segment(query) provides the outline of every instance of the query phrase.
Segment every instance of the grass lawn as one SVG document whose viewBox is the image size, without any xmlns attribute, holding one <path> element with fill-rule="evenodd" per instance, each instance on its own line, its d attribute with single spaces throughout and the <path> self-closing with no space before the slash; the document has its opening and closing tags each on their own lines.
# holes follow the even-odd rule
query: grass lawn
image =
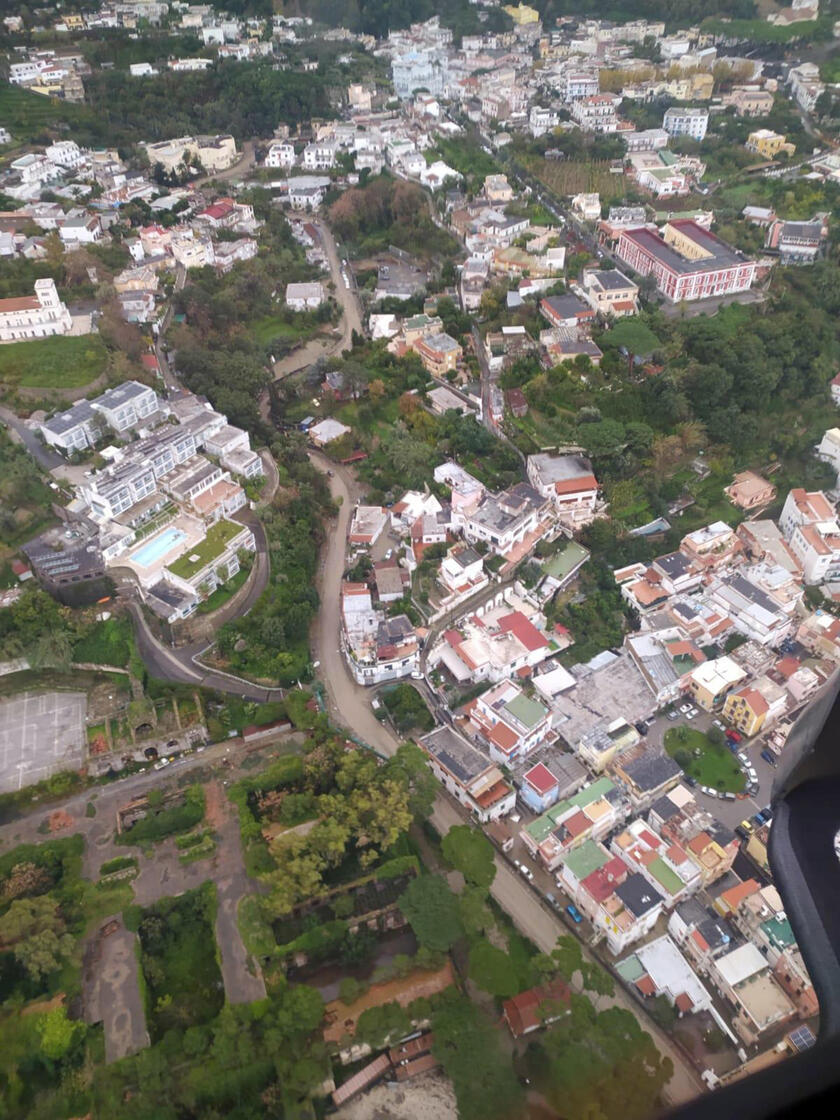
<svg viewBox="0 0 840 1120">
<path fill-rule="evenodd" d="M 290 323 L 278 316 L 268 315 L 254 321 L 248 328 L 255 341 L 262 345 L 266 345 L 277 339 L 299 340 L 317 332 L 319 325 L 306 322 L 300 324 Z"/>
<path fill-rule="evenodd" d="M 94 381 L 104 371 L 108 358 L 106 347 L 99 334 L 81 336 L 58 337 L 14 343 L 0 347 L 0 382 L 26 388 L 67 389 L 82 387 Z"/>
<path fill-rule="evenodd" d="M 723 792 L 742 792 L 745 785 L 744 775 L 734 756 L 726 746 L 713 745 L 702 731 L 686 727 L 677 727 L 667 730 L 665 737 L 665 749 L 683 768 L 685 772 L 701 784 Z"/>
<path fill-rule="evenodd" d="M 242 567 L 238 573 L 224 584 L 218 587 L 207 599 L 200 603 L 198 609 L 200 613 L 210 613 L 222 607 L 246 581 L 251 569 Z"/>
<path fill-rule="evenodd" d="M 221 557 L 230 541 L 243 531 L 243 525 L 222 519 L 208 529 L 205 539 L 170 565 L 170 570 L 179 578 L 190 579 L 211 563 Z"/>
</svg>

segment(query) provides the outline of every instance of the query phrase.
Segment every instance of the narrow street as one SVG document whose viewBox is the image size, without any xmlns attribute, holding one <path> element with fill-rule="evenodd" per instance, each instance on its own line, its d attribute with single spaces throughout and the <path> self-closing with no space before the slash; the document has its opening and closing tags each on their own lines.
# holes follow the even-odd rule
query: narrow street
<svg viewBox="0 0 840 1120">
<path fill-rule="evenodd" d="M 363 333 L 363 323 L 360 302 L 354 282 L 349 289 L 344 282 L 340 257 L 334 237 L 328 225 L 321 219 L 313 218 L 311 223 L 317 231 L 326 256 L 332 282 L 335 288 L 333 295 L 342 310 L 340 334 L 331 338 L 322 336 L 308 341 L 274 364 L 273 370 L 276 379 L 281 379 L 309 366 L 319 358 L 334 355 L 339 355 L 352 346 L 352 332 Z"/>
</svg>

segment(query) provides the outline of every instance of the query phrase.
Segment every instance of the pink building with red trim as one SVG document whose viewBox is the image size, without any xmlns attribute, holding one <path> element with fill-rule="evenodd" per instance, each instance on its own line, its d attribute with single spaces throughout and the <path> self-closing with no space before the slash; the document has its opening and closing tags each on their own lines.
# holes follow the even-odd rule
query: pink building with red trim
<svg viewBox="0 0 840 1120">
<path fill-rule="evenodd" d="M 617 257 L 641 276 L 653 275 L 660 292 L 673 302 L 700 300 L 749 290 L 755 278 L 757 264 L 692 220 L 676 219 L 666 224 L 659 232 L 646 228 L 625 229 L 621 231 L 616 250 Z"/>
</svg>

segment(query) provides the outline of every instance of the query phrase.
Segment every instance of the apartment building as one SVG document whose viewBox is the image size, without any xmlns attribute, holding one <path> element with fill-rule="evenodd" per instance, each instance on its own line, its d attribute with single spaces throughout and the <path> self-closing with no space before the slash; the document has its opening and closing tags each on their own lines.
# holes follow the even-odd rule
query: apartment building
<svg viewBox="0 0 840 1120">
<path fill-rule="evenodd" d="M 613 133 L 617 131 L 618 125 L 617 109 L 621 102 L 621 98 L 617 94 L 599 93 L 594 95 L 577 99 L 572 102 L 570 111 L 572 118 L 583 131 L 601 133 Z"/>
<path fill-rule="evenodd" d="M 705 138 L 708 126 L 709 114 L 707 110 L 698 108 L 671 107 L 665 111 L 663 118 L 663 129 L 671 136 L 687 136 L 694 140 L 701 141 Z"/>
<path fill-rule="evenodd" d="M 106 424 L 117 433 L 122 433 L 141 424 L 143 420 L 149 418 L 159 411 L 161 402 L 154 390 L 135 381 L 129 381 L 106 391 L 91 402 L 93 408 L 99 413 Z"/>
<path fill-rule="evenodd" d="M 585 269 L 581 277 L 581 285 L 584 297 L 598 314 L 606 319 L 623 317 L 637 314 L 639 287 L 617 269 L 602 270 Z"/>
<path fill-rule="evenodd" d="M 641 275 L 654 277 L 661 293 L 672 302 L 696 300 L 748 290 L 755 279 L 756 264 L 728 245 L 715 235 L 691 219 L 676 219 L 666 224 L 659 233 L 646 228 L 625 229 L 620 232 L 616 252 L 617 257 Z"/>
<path fill-rule="evenodd" d="M 626 809 L 626 802 L 617 786 L 609 778 L 601 777 L 584 787 L 571 797 L 558 803 L 521 830 L 520 835 L 526 847 L 534 858 L 538 858 L 548 871 L 553 871 L 565 861 L 569 853 L 589 840 L 594 841 L 601 839 L 623 820 Z"/>
<path fill-rule="evenodd" d="M 475 733 L 485 745 L 492 759 L 502 765 L 510 766 L 511 762 L 529 753 L 548 737 L 551 727 L 551 714 L 548 708 L 538 701 L 527 696 L 518 684 L 508 681 L 501 681 L 477 698 L 469 707 L 468 718 Z"/>
<path fill-rule="evenodd" d="M 516 545 L 535 534 L 534 545 L 541 533 L 547 533 L 550 528 L 550 502 L 531 486 L 525 483 L 518 483 L 498 495 L 486 494 L 474 512 L 464 515 L 463 529 L 465 537 L 470 543 L 485 541 L 494 552 L 506 555 Z"/>
<path fill-rule="evenodd" d="M 442 725 L 418 740 L 419 745 L 426 755 L 431 770 L 444 787 L 482 823 L 486 824 L 511 812 L 515 806 L 516 792 L 505 780 L 500 769 L 449 725 Z"/>
<path fill-rule="evenodd" d="M 689 679 L 689 694 L 696 704 L 710 712 L 724 700 L 727 694 L 744 681 L 747 674 L 730 656 L 723 656 L 713 660 L 706 661 L 693 670 Z"/>
</svg>

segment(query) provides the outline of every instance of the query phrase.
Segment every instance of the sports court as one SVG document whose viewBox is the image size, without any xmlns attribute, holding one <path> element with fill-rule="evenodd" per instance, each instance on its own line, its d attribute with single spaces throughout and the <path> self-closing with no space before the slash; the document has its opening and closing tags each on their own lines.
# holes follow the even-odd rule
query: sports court
<svg viewBox="0 0 840 1120">
<path fill-rule="evenodd" d="M 26 693 L 12 699 L 0 701 L 0 792 L 9 792 L 34 783 L 62 770 L 79 769 L 84 761 L 86 697 L 85 693 L 65 692 Z"/>
</svg>

